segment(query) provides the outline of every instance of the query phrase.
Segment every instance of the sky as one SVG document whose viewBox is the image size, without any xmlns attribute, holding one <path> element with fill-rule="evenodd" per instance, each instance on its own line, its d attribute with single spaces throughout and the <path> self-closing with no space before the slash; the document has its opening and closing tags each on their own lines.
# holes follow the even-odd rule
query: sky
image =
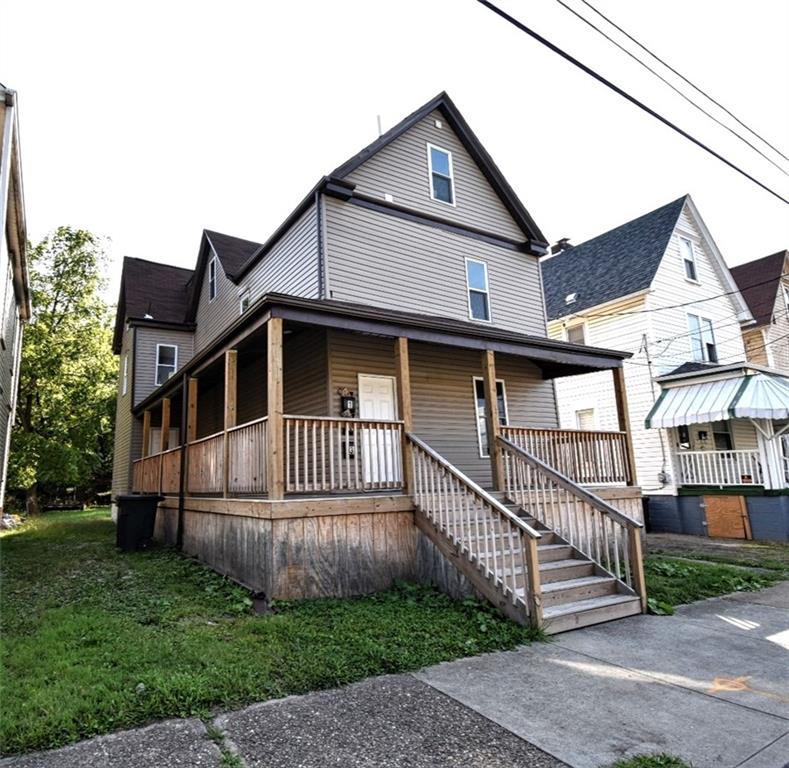
<svg viewBox="0 0 789 768">
<path fill-rule="evenodd" d="M 551 243 L 565 236 L 577 244 L 690 192 L 726 261 L 732 266 L 789 247 L 789 207 L 629 104 L 473 0 L 286 0 L 107 3 L 0 0 L 0 82 L 18 91 L 22 160 L 29 237 L 34 242 L 59 225 L 79 226 L 109 239 L 108 294 L 115 300 L 123 255 L 194 267 L 203 227 L 263 242 L 317 181 L 378 136 L 378 116 L 385 130 L 442 90 L 447 90 Z M 789 156 L 789 3 L 779 0 L 590 0 L 594 5 Z M 500 6 L 788 198 L 789 177 L 693 108 L 554 0 L 500 0 Z M 580 0 L 564 0 L 575 9 L 604 25 Z M 787 173 L 789 162 L 760 145 Z M 720 118 L 723 114 L 693 94 Z"/>
</svg>

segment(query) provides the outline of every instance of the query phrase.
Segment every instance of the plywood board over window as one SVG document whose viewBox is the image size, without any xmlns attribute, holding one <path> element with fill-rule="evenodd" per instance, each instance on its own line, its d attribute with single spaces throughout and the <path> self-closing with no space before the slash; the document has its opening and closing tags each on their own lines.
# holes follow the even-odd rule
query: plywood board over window
<svg viewBox="0 0 789 768">
<path fill-rule="evenodd" d="M 703 496 L 706 515 L 707 532 L 710 537 L 717 538 L 752 539 L 752 537 L 745 498 L 741 496 Z"/>
</svg>

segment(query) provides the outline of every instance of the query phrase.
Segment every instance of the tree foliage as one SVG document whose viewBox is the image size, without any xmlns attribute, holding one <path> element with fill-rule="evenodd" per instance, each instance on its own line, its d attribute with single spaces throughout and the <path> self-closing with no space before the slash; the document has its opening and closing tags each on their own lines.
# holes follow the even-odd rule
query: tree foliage
<svg viewBox="0 0 789 768">
<path fill-rule="evenodd" d="M 117 363 L 111 350 L 111 310 L 100 295 L 105 284 L 102 275 L 106 259 L 101 241 L 89 232 L 61 226 L 28 252 L 33 318 L 24 331 L 16 425 L 13 430 L 8 487 L 27 489 L 29 512 L 37 511 L 37 487 L 86 486 L 111 476 L 114 404 Z"/>
</svg>

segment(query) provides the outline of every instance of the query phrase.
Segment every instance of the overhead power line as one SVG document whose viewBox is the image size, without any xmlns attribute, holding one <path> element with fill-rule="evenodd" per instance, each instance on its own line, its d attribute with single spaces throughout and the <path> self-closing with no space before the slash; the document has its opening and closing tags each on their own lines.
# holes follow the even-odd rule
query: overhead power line
<svg viewBox="0 0 789 768">
<path fill-rule="evenodd" d="M 789 205 L 789 201 L 778 193 L 714 150 L 639 100 L 545 38 L 488 0 L 476 0 L 482 5 L 537 41 L 625 99 L 682 136 L 784 203 Z"/>
<path fill-rule="evenodd" d="M 663 59 L 653 52 L 625 30 L 596 8 L 587 0 L 580 0 L 586 6 L 629 39 L 653 58 L 727 114 L 741 126 L 750 132 L 784 159 L 789 161 L 788 157 L 761 135 L 742 121 L 728 109 L 698 86 L 691 81 L 670 65 Z"/>
<path fill-rule="evenodd" d="M 664 83 L 682 98 L 717 124 L 739 139 L 782 173 L 789 177 L 789 173 L 785 169 L 746 138 L 705 109 L 667 79 L 641 59 L 622 45 L 592 22 L 562 0 L 556 0 L 557 3 L 593 29 L 611 43 Z"/>
</svg>

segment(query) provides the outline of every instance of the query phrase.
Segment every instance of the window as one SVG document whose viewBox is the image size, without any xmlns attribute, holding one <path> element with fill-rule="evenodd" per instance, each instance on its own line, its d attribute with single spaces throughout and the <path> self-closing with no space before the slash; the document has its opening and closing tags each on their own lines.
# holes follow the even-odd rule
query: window
<svg viewBox="0 0 789 768">
<path fill-rule="evenodd" d="M 718 360 L 714 338 L 712 321 L 708 319 L 689 314 L 688 321 L 690 333 L 691 349 L 693 359 L 697 361 L 708 362 L 717 362 Z"/>
<path fill-rule="evenodd" d="M 679 425 L 677 428 L 677 438 L 678 446 L 682 449 L 686 450 L 690 449 L 690 436 L 689 427 L 686 425 Z"/>
<path fill-rule="evenodd" d="M 489 292 L 488 285 L 487 264 L 482 262 L 466 259 L 466 268 L 468 292 L 469 314 L 471 319 L 486 321 L 490 321 Z"/>
<path fill-rule="evenodd" d="M 243 288 L 239 293 L 239 310 L 240 314 L 244 314 L 248 310 L 250 303 L 250 297 L 248 288 Z"/>
<path fill-rule="evenodd" d="M 215 300 L 217 293 L 217 288 L 216 257 L 213 257 L 210 261 L 208 267 L 208 282 L 209 302 Z"/>
<path fill-rule="evenodd" d="M 585 431 L 593 431 L 595 428 L 595 413 L 593 408 L 576 410 L 576 423 L 577 429 Z"/>
<path fill-rule="evenodd" d="M 694 249 L 692 241 L 684 237 L 679 237 L 680 250 L 684 266 L 686 279 L 694 282 L 698 282 Z"/>
<path fill-rule="evenodd" d="M 477 425 L 479 452 L 480 457 L 489 457 L 489 445 L 487 432 L 485 391 L 483 379 L 479 377 L 474 377 L 474 390 L 477 413 Z M 503 426 L 507 425 L 508 419 L 505 389 L 503 380 L 496 379 L 496 389 L 499 419 L 499 423 Z"/>
<path fill-rule="evenodd" d="M 718 421 L 711 424 L 714 443 L 714 449 L 718 451 L 729 451 L 733 449 L 733 442 L 729 427 L 729 423 L 725 421 Z"/>
<path fill-rule="evenodd" d="M 431 199 L 454 205 L 453 166 L 451 153 L 434 146 L 427 144 Z"/>
<path fill-rule="evenodd" d="M 123 359 L 122 380 L 122 396 L 126 395 L 128 391 L 128 354 L 129 353 L 125 354 Z"/>
<path fill-rule="evenodd" d="M 580 323 L 566 327 L 566 333 L 567 341 L 571 343 L 583 345 L 586 344 L 586 331 L 584 323 Z"/>
<path fill-rule="evenodd" d="M 783 284 L 784 299 L 787 312 L 789 314 L 789 284 Z"/>
<path fill-rule="evenodd" d="M 167 381 L 175 372 L 177 368 L 177 346 L 171 345 L 157 344 L 156 371 L 156 385 L 160 385 Z"/>
</svg>

